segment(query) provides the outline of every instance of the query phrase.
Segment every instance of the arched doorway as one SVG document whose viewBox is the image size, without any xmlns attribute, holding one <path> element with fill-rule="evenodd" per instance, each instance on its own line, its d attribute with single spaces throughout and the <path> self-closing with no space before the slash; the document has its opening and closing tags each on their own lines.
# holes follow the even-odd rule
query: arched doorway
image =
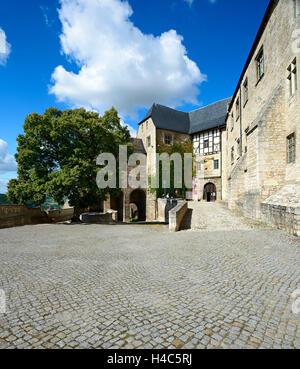
<svg viewBox="0 0 300 369">
<path fill-rule="evenodd" d="M 111 197 L 110 203 L 110 207 L 113 211 L 114 210 L 118 211 L 118 219 L 119 221 L 123 221 L 123 208 L 124 196 L 123 192 L 117 197 Z"/>
<path fill-rule="evenodd" d="M 146 219 L 146 192 L 140 189 L 136 189 L 138 190 L 134 190 L 130 195 L 130 204 L 135 204 L 137 208 L 138 214 L 138 220 L 141 221 L 145 221 Z"/>
<path fill-rule="evenodd" d="M 212 183 L 208 183 L 204 186 L 203 199 L 208 202 L 212 202 L 216 201 L 217 197 L 217 195 L 216 186 Z"/>
</svg>

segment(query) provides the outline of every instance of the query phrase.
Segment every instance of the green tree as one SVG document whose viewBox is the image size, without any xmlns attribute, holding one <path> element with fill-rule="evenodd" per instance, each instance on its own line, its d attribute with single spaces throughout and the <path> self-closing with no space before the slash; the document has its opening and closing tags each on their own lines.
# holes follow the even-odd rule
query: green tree
<svg viewBox="0 0 300 369">
<path fill-rule="evenodd" d="M 117 158 L 119 150 L 119 145 L 129 144 L 130 135 L 127 127 L 121 126 L 117 111 L 113 108 L 100 117 L 98 113 L 79 109 L 62 111 L 51 107 L 42 116 L 35 113 L 28 115 L 25 120 L 24 129 L 24 134 L 19 135 L 17 140 L 18 144 L 16 159 L 18 166 L 18 179 L 11 180 L 8 185 L 8 198 L 15 204 L 25 204 L 29 201 L 39 205 L 45 202 L 47 196 L 51 197 L 59 204 L 63 204 L 67 197 L 70 205 L 75 207 L 75 214 L 77 209 L 84 209 L 100 204 L 100 200 L 105 200 L 107 193 L 116 194 L 117 190 L 99 189 L 96 183 L 96 178 L 99 168 L 96 164 L 96 159 L 99 154 L 106 152 L 113 153 Z"/>
<path fill-rule="evenodd" d="M 170 156 L 175 153 L 180 153 L 182 160 L 182 181 L 183 187 L 180 189 L 175 188 L 174 183 L 174 163 L 175 162 L 171 161 L 170 166 L 170 188 L 164 188 L 162 181 L 162 162 L 159 163 L 158 171 L 159 179 L 159 186 L 157 189 L 153 188 L 150 188 L 151 193 L 156 193 L 157 199 L 163 195 L 168 194 L 173 197 L 181 197 L 185 198 L 186 191 L 191 189 L 187 189 L 184 184 L 184 153 L 193 153 L 193 146 L 191 140 L 182 141 L 174 140 L 173 145 L 167 145 L 161 142 L 157 145 L 157 153 L 159 154 L 166 153 Z M 193 177 L 195 174 L 195 169 L 193 163 Z M 151 177 L 148 180 L 151 186 Z"/>
</svg>

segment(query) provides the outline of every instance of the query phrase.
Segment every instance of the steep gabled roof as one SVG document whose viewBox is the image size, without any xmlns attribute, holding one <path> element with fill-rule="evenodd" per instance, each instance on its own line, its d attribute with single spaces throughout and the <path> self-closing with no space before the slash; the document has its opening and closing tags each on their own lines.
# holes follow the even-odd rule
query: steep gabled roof
<svg viewBox="0 0 300 369">
<path fill-rule="evenodd" d="M 231 99 L 229 98 L 217 102 L 200 109 L 188 113 L 180 111 L 158 104 L 153 104 L 145 117 L 139 124 L 140 124 L 151 117 L 156 128 L 188 134 L 193 134 L 202 131 L 225 125 L 225 121 L 227 114 L 227 106 Z"/>
<path fill-rule="evenodd" d="M 223 100 L 222 100 L 209 105 L 203 108 L 193 111 L 189 113 L 190 121 L 190 129 L 189 133 L 192 134 L 202 131 L 208 130 L 214 128 L 224 126 L 227 114 L 227 108 L 232 98 L 228 98 Z"/>
<path fill-rule="evenodd" d="M 145 117 L 140 124 L 146 120 L 151 117 L 154 124 L 157 128 L 162 129 L 174 131 L 188 134 L 190 125 L 189 117 L 188 113 L 180 111 L 158 104 L 153 104 L 151 108 Z"/>
</svg>

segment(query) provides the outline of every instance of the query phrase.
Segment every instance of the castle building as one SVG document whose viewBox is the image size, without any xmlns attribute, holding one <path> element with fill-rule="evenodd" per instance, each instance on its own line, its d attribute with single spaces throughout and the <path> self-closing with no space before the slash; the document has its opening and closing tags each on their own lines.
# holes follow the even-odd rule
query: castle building
<svg viewBox="0 0 300 369">
<path fill-rule="evenodd" d="M 169 108 L 158 104 L 153 105 L 146 116 L 139 124 L 137 138 L 141 139 L 147 152 L 148 170 L 153 176 L 157 172 L 156 163 L 156 154 L 159 145 L 171 145 L 175 142 L 185 142 L 189 141 L 192 143 L 196 164 L 196 175 L 194 179 L 194 185 L 193 194 L 190 199 L 199 200 L 213 201 L 222 199 L 222 154 L 221 149 L 226 137 L 226 119 L 228 107 L 231 99 L 226 99 L 188 113 Z"/>
<path fill-rule="evenodd" d="M 147 154 L 147 167 L 150 174 L 156 174 L 156 152 L 160 144 L 171 145 L 176 141 L 192 143 L 197 170 L 194 179 L 194 188 L 190 199 L 198 201 L 227 201 L 230 209 L 238 210 L 247 217 L 258 219 L 300 236 L 300 98 L 299 94 L 300 32 L 300 0 L 271 0 L 268 7 L 232 98 L 228 98 L 188 113 L 157 104 L 153 105 L 145 117 L 140 123 L 135 144 L 143 148 Z M 157 216 L 155 198 L 148 189 L 144 189 L 144 207 L 147 220 L 155 220 Z"/>
<path fill-rule="evenodd" d="M 299 38 L 300 32 L 300 0 L 271 0 L 243 70 L 229 107 L 226 122 L 226 145 L 223 149 L 223 198 L 228 202 L 229 208 L 239 210 L 245 215 L 252 218 L 259 219 L 295 234 L 300 235 L 300 117 L 299 72 L 300 50 Z"/>
</svg>

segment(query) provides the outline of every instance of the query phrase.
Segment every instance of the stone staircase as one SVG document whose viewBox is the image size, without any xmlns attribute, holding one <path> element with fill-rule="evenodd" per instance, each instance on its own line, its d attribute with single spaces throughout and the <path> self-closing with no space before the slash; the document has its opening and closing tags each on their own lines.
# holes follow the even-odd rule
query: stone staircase
<svg viewBox="0 0 300 369">
<path fill-rule="evenodd" d="M 252 221 L 240 216 L 233 212 L 228 209 L 224 203 L 220 202 L 212 202 L 210 203 L 202 201 L 203 202 L 195 202 L 191 201 L 193 202 L 188 202 L 188 211 L 183 220 L 181 226 L 181 230 L 204 230 L 208 231 L 241 230 L 247 230 L 252 229 L 254 225 Z"/>
</svg>

